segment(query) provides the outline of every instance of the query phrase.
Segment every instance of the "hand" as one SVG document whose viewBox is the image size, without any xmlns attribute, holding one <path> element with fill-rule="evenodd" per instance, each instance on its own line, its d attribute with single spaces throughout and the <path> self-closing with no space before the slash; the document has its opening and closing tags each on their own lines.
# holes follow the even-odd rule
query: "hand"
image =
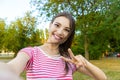
<svg viewBox="0 0 120 80">
<path fill-rule="evenodd" d="M 64 60 L 67 62 L 68 62 L 72 63 L 76 65 L 77 69 L 81 67 L 86 67 L 87 63 L 87 61 L 84 57 L 80 55 L 74 56 L 73 51 L 72 53 L 71 49 L 68 49 L 68 52 L 71 58 L 71 59 L 63 57 L 61 58 Z"/>
<path fill-rule="evenodd" d="M 71 49 L 68 49 L 68 52 L 70 56 L 70 58 L 65 58 L 65 57 L 62 57 L 62 59 L 70 63 L 72 63 L 75 64 L 78 71 L 81 72 L 92 77 L 92 78 L 94 78 L 95 80 L 107 80 L 107 78 L 103 71 L 99 69 L 100 69 L 89 62 L 82 56 L 81 55 L 74 56 L 73 52 L 71 51 Z M 71 58 L 71 59 L 70 59 Z"/>
</svg>

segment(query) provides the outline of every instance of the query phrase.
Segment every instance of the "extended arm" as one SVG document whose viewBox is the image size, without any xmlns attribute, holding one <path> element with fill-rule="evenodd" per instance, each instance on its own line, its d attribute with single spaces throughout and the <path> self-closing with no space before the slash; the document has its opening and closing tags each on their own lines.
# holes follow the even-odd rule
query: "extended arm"
<svg viewBox="0 0 120 80">
<path fill-rule="evenodd" d="M 70 55 L 71 59 L 70 59 L 63 57 L 64 60 L 68 62 L 70 62 L 76 65 L 78 71 L 87 75 L 95 79 L 96 80 L 106 80 L 107 78 L 103 71 L 99 69 L 99 68 L 87 61 L 84 57 L 80 55 L 74 56 L 74 55 L 71 50 L 72 49 L 68 49 L 68 51 Z"/>
<path fill-rule="evenodd" d="M 97 67 L 86 60 L 83 56 L 79 55 L 74 57 L 78 60 L 77 69 L 78 71 L 83 73 L 92 77 L 96 80 L 106 80 L 107 78 L 103 71 Z"/>
<path fill-rule="evenodd" d="M 23 53 L 20 53 L 12 60 L 7 63 L 13 71 L 14 72 L 16 73 L 14 74 L 20 75 L 21 73 L 21 71 L 22 73 L 29 59 L 29 57 L 26 53 L 22 52 Z"/>
</svg>

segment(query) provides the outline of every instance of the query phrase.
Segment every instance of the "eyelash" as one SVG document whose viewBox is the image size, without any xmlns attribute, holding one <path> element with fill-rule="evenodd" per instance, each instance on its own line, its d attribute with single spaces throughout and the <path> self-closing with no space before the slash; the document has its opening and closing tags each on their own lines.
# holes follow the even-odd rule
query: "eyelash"
<svg viewBox="0 0 120 80">
<path fill-rule="evenodd" d="M 53 24 L 57 27 L 59 27 L 59 25 L 57 24 Z M 66 29 L 65 30 L 65 31 L 70 32 L 70 30 Z"/>
<path fill-rule="evenodd" d="M 57 24 L 53 24 L 57 27 L 59 27 L 59 25 Z"/>
<path fill-rule="evenodd" d="M 66 29 L 65 30 L 65 31 L 70 32 L 70 30 Z"/>
</svg>

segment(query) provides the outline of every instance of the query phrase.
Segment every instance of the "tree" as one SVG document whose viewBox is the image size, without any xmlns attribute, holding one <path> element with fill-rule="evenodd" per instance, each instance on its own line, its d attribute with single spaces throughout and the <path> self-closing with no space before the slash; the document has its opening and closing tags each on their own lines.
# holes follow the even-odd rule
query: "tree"
<svg viewBox="0 0 120 80">
<path fill-rule="evenodd" d="M 22 48 L 29 46 L 34 46 L 36 44 L 41 44 L 40 42 L 39 31 L 35 28 L 36 26 L 36 19 L 32 16 L 31 16 L 29 12 L 22 18 L 17 18 L 16 21 L 9 23 L 11 24 L 7 26 L 5 30 L 4 37 L 3 39 L 2 37 L 2 43 L 3 41 L 2 47 L 3 45 L 4 50 L 11 51 L 15 52 L 14 58 L 16 56 L 18 51 Z"/>
<path fill-rule="evenodd" d="M 3 41 L 6 29 L 5 30 L 6 24 L 4 19 L 0 19 L 0 50 L 4 49 L 3 48 Z"/>
<path fill-rule="evenodd" d="M 13 25 L 12 25 L 10 26 L 6 29 L 6 31 L 4 35 L 3 42 L 4 50 L 7 51 L 14 51 L 14 52 L 18 51 L 18 47 L 20 46 L 19 43 L 17 36 L 18 37 L 17 33 L 18 35 L 18 33 Z"/>
<path fill-rule="evenodd" d="M 50 16 L 53 16 L 59 12 L 63 11 L 67 11 L 71 12 L 74 16 L 75 20 L 76 18 L 76 23 L 77 27 L 76 31 L 80 31 L 81 33 L 80 35 L 84 36 L 80 38 L 83 42 L 84 40 L 84 44 L 83 43 L 82 46 L 84 45 L 85 54 L 85 56 L 88 60 L 89 58 L 89 53 L 88 48 L 90 44 L 90 40 L 88 36 L 88 35 L 92 34 L 90 33 L 95 30 L 100 25 L 102 18 L 101 20 L 102 13 L 108 8 L 105 6 L 108 6 L 106 0 L 103 1 L 103 0 L 77 0 L 78 1 L 74 0 L 61 0 L 57 1 L 53 0 L 48 1 L 50 0 L 43 1 L 39 0 L 35 1 L 37 0 L 31 0 L 32 3 L 36 8 L 39 12 L 40 16 L 46 16 L 50 18 Z M 81 44 L 80 42 L 79 45 L 81 45 Z"/>
<path fill-rule="evenodd" d="M 120 34 L 119 36 L 120 32 L 120 1 L 118 0 L 110 0 L 110 6 L 106 13 L 105 20 L 104 19 L 104 24 L 109 30 L 110 31 L 108 35 L 109 35 L 108 40 L 109 38 L 108 42 L 109 40 L 109 45 L 111 49 L 114 49 L 114 51 L 119 52 L 120 52 L 120 42 L 119 44 L 120 38 Z"/>
</svg>

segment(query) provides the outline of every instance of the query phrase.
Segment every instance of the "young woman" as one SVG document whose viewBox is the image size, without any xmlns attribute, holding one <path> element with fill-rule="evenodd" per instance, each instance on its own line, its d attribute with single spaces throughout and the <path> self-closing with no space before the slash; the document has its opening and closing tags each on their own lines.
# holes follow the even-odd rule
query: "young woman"
<svg viewBox="0 0 120 80">
<path fill-rule="evenodd" d="M 49 26 L 49 36 L 47 42 L 40 46 L 30 47 L 24 48 L 19 51 L 17 57 L 12 60 L 6 64 L 12 69 L 15 74 L 20 75 L 23 70 L 27 70 L 26 71 L 27 80 L 73 80 L 72 76 L 75 71 L 78 71 L 87 75 L 91 77 L 96 80 L 106 80 L 106 76 L 103 71 L 86 60 L 83 56 L 79 55 L 75 56 L 74 55 L 70 49 L 75 32 L 75 22 L 73 18 L 70 14 L 66 12 L 61 12 L 63 13 L 60 13 L 53 18 Z"/>
</svg>

